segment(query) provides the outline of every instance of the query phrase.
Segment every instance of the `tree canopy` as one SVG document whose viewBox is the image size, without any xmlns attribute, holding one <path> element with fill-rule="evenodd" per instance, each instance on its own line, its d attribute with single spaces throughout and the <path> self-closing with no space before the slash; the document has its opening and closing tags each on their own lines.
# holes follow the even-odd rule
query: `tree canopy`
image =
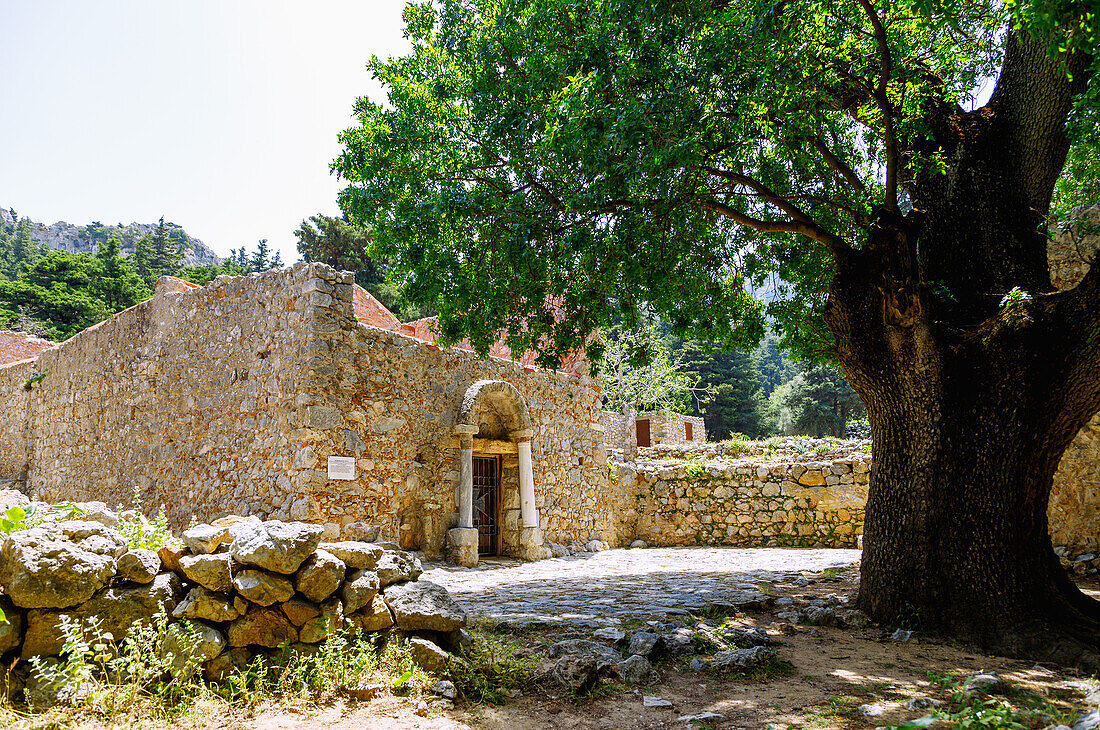
<svg viewBox="0 0 1100 730">
<path fill-rule="evenodd" d="M 648 303 L 680 333 L 741 345 L 760 339 L 765 309 L 744 291 L 746 279 L 759 286 L 776 274 L 784 283 L 766 312 L 782 324 L 788 342 L 815 356 L 829 349 L 833 339 L 819 317 L 834 264 L 831 252 L 867 246 L 875 210 L 897 211 L 915 206 L 905 184 L 921 176 L 943 175 L 952 149 L 936 139 L 936 125 L 964 123 L 975 91 L 995 73 L 1012 22 L 1038 28 L 1069 18 L 1078 25 L 1060 26 L 1050 43 L 1076 50 L 1058 66 L 1082 85 L 1091 71 L 1097 21 L 1084 4 L 906 1 L 805 0 L 774 3 L 695 1 L 569 3 L 563 0 L 443 0 L 412 5 L 405 11 L 411 54 L 371 63 L 389 93 L 389 105 L 357 101 L 358 126 L 343 133 L 344 152 L 333 166 L 349 182 L 340 199 L 345 211 L 374 231 L 373 245 L 407 273 L 401 282 L 412 299 L 436 303 L 444 336 L 487 348 L 504 327 L 533 344 L 544 338 L 548 362 L 620 315 L 628 327 L 637 320 L 639 303 Z M 1078 96 L 1072 115 L 1074 140 L 1083 151 L 1098 138 L 1094 93 Z M 1094 177 L 1068 175 L 1062 183 L 1066 202 L 1096 182 Z M 547 316 L 551 301 L 569 313 L 565 320 Z M 1095 158 L 1083 154 L 1079 163 L 1089 170 Z"/>
</svg>

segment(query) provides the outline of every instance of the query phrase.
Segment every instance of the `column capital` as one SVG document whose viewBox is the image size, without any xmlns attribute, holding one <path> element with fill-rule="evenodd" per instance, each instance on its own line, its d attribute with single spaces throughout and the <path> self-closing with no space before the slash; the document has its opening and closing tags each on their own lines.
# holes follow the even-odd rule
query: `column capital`
<svg viewBox="0 0 1100 730">
<path fill-rule="evenodd" d="M 479 432 L 479 427 L 475 425 L 465 424 L 458 424 L 454 426 L 454 432 L 461 435 L 463 434 L 471 436 Z"/>
<path fill-rule="evenodd" d="M 530 440 L 533 436 L 534 432 L 533 429 L 527 428 L 529 429 L 523 429 L 510 432 L 509 436 L 513 441 Z"/>
</svg>

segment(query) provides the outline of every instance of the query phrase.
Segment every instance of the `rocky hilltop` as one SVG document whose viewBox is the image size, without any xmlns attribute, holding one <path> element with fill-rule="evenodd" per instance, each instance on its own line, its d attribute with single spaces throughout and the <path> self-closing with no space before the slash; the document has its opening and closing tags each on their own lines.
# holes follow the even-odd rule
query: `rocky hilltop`
<svg viewBox="0 0 1100 730">
<path fill-rule="evenodd" d="M 48 225 L 32 221 L 31 226 L 32 237 L 49 248 L 77 253 L 94 254 L 99 244 L 105 242 L 110 235 L 117 235 L 121 242 L 121 250 L 124 255 L 133 255 L 137 241 L 147 233 L 151 233 L 157 224 L 132 222 L 128 225 L 106 225 L 95 223 L 80 226 L 61 221 Z M 188 266 L 220 264 L 222 259 L 200 240 L 191 236 L 180 226 L 166 221 L 166 227 L 171 237 L 185 242 L 183 264 Z M 0 222 L 11 227 L 15 222 L 7 206 L 0 206 Z"/>
</svg>

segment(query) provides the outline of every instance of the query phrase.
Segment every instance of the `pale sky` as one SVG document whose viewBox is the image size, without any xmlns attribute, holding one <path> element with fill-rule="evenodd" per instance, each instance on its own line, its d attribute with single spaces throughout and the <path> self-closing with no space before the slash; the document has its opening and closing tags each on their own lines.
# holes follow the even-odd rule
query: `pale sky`
<svg viewBox="0 0 1100 730">
<path fill-rule="evenodd" d="M 384 98 L 364 66 L 372 55 L 397 56 L 406 50 L 401 19 L 404 0 L 219 0 L 95 0 L 0 0 L 0 206 L 48 224 L 61 219 L 74 224 L 152 222 L 163 214 L 222 255 L 265 237 L 282 251 L 285 262 L 297 260 L 293 232 L 304 218 L 316 213 L 336 214 L 339 183 L 327 168 L 339 150 L 337 133 L 352 125 L 351 110 L 356 97 Z"/>
</svg>

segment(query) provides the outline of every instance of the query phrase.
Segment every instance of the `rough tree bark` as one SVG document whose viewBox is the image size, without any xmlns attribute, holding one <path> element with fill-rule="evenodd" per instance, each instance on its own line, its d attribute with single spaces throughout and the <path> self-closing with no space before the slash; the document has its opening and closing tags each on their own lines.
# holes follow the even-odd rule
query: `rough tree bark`
<svg viewBox="0 0 1100 730">
<path fill-rule="evenodd" d="M 1100 667 L 1100 604 L 1081 594 L 1059 566 L 1048 535 L 1047 504 L 1058 461 L 1076 433 L 1100 408 L 1100 266 L 1096 265 L 1076 288 L 1056 293 L 1047 274 L 1046 237 L 1041 229 L 1068 147 L 1063 131 L 1073 95 L 1084 87 L 1085 59 L 1077 59 L 1072 83 L 1034 40 L 1011 37 L 997 88 L 987 107 L 971 113 L 945 107 L 931 110 L 936 139 L 951 161 L 948 174 L 903 180 L 915 208 L 907 214 L 880 211 L 866 249 L 839 254 L 825 319 L 836 336 L 839 361 L 867 408 L 875 449 L 866 520 L 859 606 L 878 620 L 962 637 L 990 650 L 1095 669 Z M 1001 298 L 1016 286 L 1031 297 L 1002 308 Z"/>
</svg>

